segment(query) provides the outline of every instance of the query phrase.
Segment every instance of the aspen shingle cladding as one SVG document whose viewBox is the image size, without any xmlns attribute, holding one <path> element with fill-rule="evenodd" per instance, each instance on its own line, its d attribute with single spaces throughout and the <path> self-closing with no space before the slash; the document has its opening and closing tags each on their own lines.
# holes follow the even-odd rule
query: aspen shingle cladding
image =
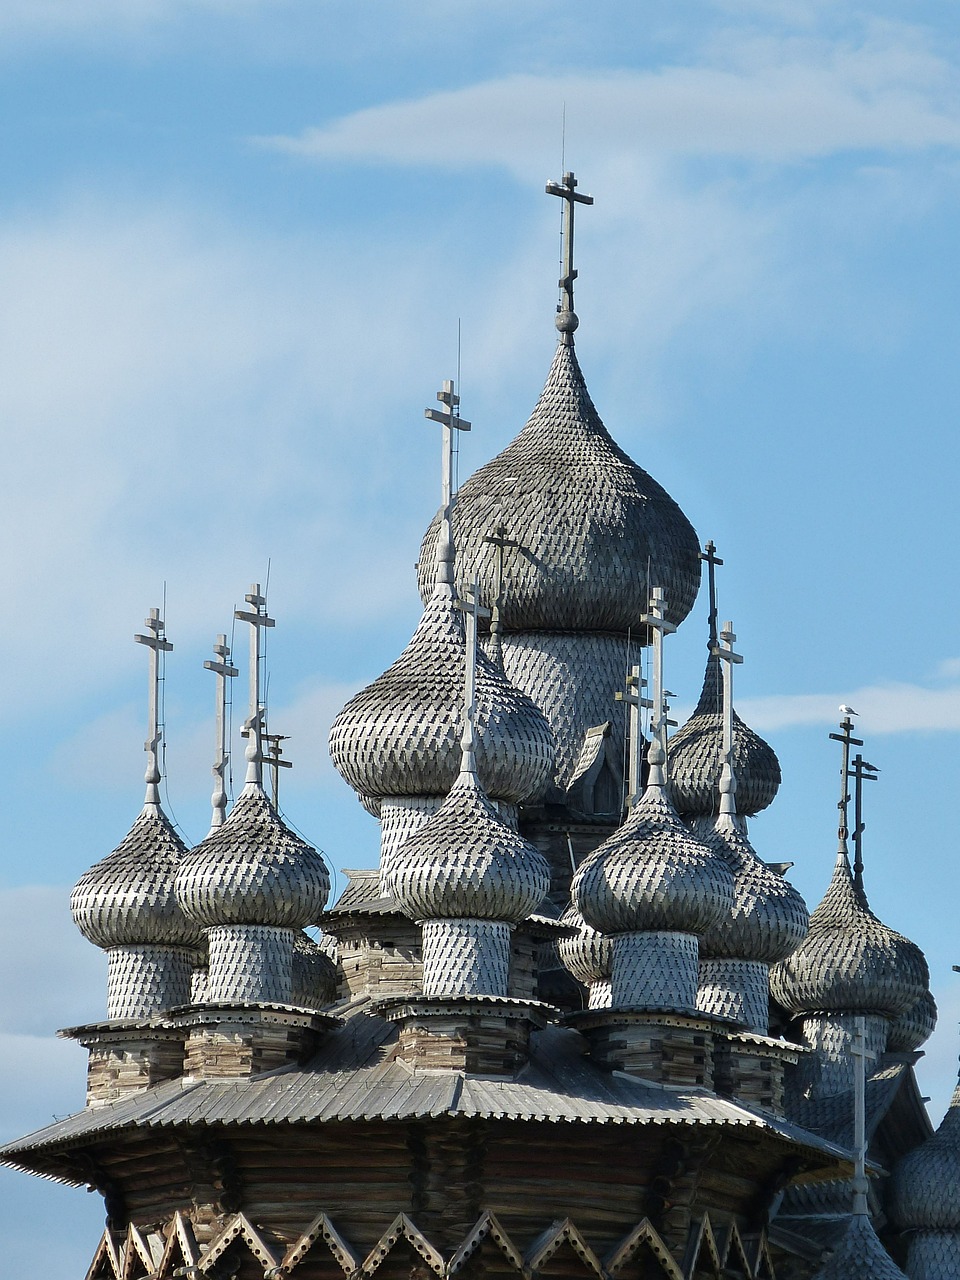
<svg viewBox="0 0 960 1280">
<path fill-rule="evenodd" d="M 960 1084 L 957 1085 L 946 1114 L 935 1134 L 923 1144 L 900 1161 L 893 1175 L 891 1206 L 892 1216 L 899 1226 L 906 1230 L 950 1231 L 956 1233 L 960 1245 Z M 949 1271 L 944 1275 L 953 1276 L 955 1272 Z"/>
<path fill-rule="evenodd" d="M 453 514 L 457 590 L 463 593 L 478 573 L 481 598 L 488 604 L 497 598 L 498 550 L 485 540 L 499 525 L 516 545 L 504 547 L 501 621 L 508 631 L 628 631 L 647 610 L 649 585 L 664 587 L 668 618 L 677 625 L 692 608 L 700 580 L 699 544 L 694 529 L 673 499 L 612 440 L 591 401 L 572 344 L 560 343 L 541 396 L 524 430 L 497 456 L 474 473 L 460 488 Z M 425 603 L 432 594 L 436 543 L 440 525 L 439 512 L 426 532 L 419 561 L 420 591 Z"/>
<path fill-rule="evenodd" d="M 893 1261 L 880 1242 L 868 1217 L 856 1214 L 851 1220 L 841 1240 L 832 1253 L 827 1263 L 816 1274 L 813 1280 L 906 1280 L 905 1275 Z"/>
</svg>

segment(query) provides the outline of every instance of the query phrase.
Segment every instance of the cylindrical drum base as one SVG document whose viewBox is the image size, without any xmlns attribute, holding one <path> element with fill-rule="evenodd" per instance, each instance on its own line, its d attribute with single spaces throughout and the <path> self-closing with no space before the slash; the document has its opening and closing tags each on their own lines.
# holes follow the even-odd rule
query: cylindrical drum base
<svg viewBox="0 0 960 1280">
<path fill-rule="evenodd" d="M 193 968 L 191 981 L 190 1000 L 191 1004 L 200 1004 L 206 1000 L 208 973 L 207 965 L 205 964 Z"/>
<path fill-rule="evenodd" d="M 589 983 L 588 1008 L 593 1009 L 611 1008 L 612 998 L 612 986 L 610 978 L 601 978 Z"/>
<path fill-rule="evenodd" d="M 189 1003 L 193 955 L 188 949 L 161 945 L 125 945 L 108 950 L 108 965 L 107 1015 L 109 1019 L 146 1019 L 164 1010 Z"/>
<path fill-rule="evenodd" d="M 509 981 L 512 925 L 501 921 L 462 918 L 423 921 L 422 930 L 423 952 L 423 991 L 426 996 L 444 996 L 487 995 L 507 997 L 509 993 Z"/>
<path fill-rule="evenodd" d="M 696 1009 L 699 943 L 696 935 L 661 931 L 616 934 L 613 938 L 612 1007 L 693 1013 Z"/>
<path fill-rule="evenodd" d="M 960 1280 L 960 1233 L 948 1231 L 919 1231 L 910 1238 L 906 1271 L 911 1280 Z"/>
<path fill-rule="evenodd" d="M 889 1020 L 881 1015 L 857 1015 L 853 1013 L 825 1013 L 806 1016 L 803 1021 L 803 1041 L 816 1051 L 816 1058 L 806 1060 L 801 1067 L 804 1086 L 817 1096 L 826 1096 L 847 1091 L 853 1088 L 856 1060 L 851 1052 L 856 1034 L 857 1016 L 863 1016 L 866 1048 L 868 1056 L 867 1073 L 884 1052 L 890 1025 Z"/>
<path fill-rule="evenodd" d="M 209 965 L 205 999 L 211 1003 L 291 1003 L 294 933 L 293 929 L 258 925 L 227 925 L 212 927 L 207 932 L 209 947 Z"/>
<path fill-rule="evenodd" d="M 398 853 L 406 842 L 437 810 L 443 802 L 444 796 L 383 797 L 380 806 L 381 837 L 380 842 L 380 891 L 382 896 L 389 897 L 393 895 L 392 874 Z"/>
<path fill-rule="evenodd" d="M 730 959 L 710 959 L 700 961 L 697 1007 L 701 1012 L 733 1020 L 739 1026 L 761 1035 L 767 1035 L 769 1020 L 769 966 L 761 961 Z"/>
</svg>

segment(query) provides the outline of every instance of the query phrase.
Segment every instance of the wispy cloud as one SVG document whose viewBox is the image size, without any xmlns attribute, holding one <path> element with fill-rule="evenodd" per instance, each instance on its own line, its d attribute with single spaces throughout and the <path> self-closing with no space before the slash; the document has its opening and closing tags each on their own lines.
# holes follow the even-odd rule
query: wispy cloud
<svg viewBox="0 0 960 1280">
<path fill-rule="evenodd" d="M 871 733 L 890 734 L 909 732 L 960 732 L 960 686 L 931 687 L 905 682 L 890 682 L 832 694 L 778 695 L 738 700 L 738 709 L 748 723 L 762 732 L 804 725 L 823 725 L 838 721 L 840 704 L 852 705 L 859 714 L 858 724 Z"/>
</svg>

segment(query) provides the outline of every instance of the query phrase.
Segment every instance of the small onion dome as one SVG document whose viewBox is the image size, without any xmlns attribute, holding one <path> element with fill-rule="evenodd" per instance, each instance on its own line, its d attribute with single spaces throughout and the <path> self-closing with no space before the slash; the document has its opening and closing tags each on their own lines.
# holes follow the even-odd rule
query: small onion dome
<svg viewBox="0 0 960 1280">
<path fill-rule="evenodd" d="M 891 1217 L 902 1230 L 960 1230 L 960 1084 L 957 1085 L 946 1114 L 935 1134 L 899 1161 L 892 1173 Z"/>
<path fill-rule="evenodd" d="M 465 650 L 464 624 L 447 585 L 439 584 L 407 648 L 384 674 L 348 701 L 335 720 L 330 733 L 330 753 L 335 767 L 355 791 L 366 797 L 447 795 L 460 772 L 460 729 L 464 690 Z M 476 682 L 477 765 L 482 786 L 494 798 L 516 803 L 535 796 L 552 774 L 556 749 L 553 734 L 544 714 L 500 672 L 486 656 L 478 652 Z"/>
<path fill-rule="evenodd" d="M 915 1004 L 892 1023 L 887 1038 L 887 1052 L 912 1052 L 918 1049 L 929 1039 L 936 1027 L 938 1012 L 933 994 L 928 990 L 917 1000 Z"/>
<path fill-rule="evenodd" d="M 894 1262 L 881 1243 L 867 1215 L 857 1214 L 852 1217 L 842 1239 L 826 1263 L 814 1276 L 812 1280 L 907 1280 L 905 1274 Z"/>
<path fill-rule="evenodd" d="M 246 784 L 225 822 L 185 856 L 176 878 L 176 895 L 187 916 L 206 927 L 240 924 L 255 924 L 296 929 L 313 922 L 322 911 L 331 887 L 327 868 L 319 853 L 287 828 L 258 784 Z"/>
<path fill-rule="evenodd" d="M 481 789 L 474 773 L 462 772 L 439 810 L 403 845 L 393 876 L 394 895 L 405 913 L 413 919 L 489 919 L 517 923 L 534 911 L 546 896 L 550 882 L 549 864 L 535 847 L 506 825 Z"/>
<path fill-rule="evenodd" d="M 679 818 L 661 786 L 649 786 L 622 826 L 581 864 L 572 880 L 572 899 L 587 923 L 604 934 L 647 931 L 665 931 L 700 935 L 731 913 L 734 899 L 733 877 L 725 861 L 694 837 Z"/>
<path fill-rule="evenodd" d="M 893 1019 L 910 1009 L 928 988 L 928 970 L 924 956 L 916 945 L 877 919 L 855 886 L 845 850 L 840 851 L 831 885 L 810 919 L 809 934 L 798 950 L 771 970 L 771 990 L 775 999 L 793 1015 L 831 1012 L 874 1013 Z"/>
<path fill-rule="evenodd" d="M 499 596 L 498 549 L 485 540 L 500 525 L 510 541 L 504 548 L 500 619 L 504 630 L 627 631 L 648 608 L 648 581 L 663 586 L 671 623 L 679 624 L 691 610 L 700 582 L 699 544 L 694 529 L 672 497 L 613 442 L 591 401 L 572 345 L 560 344 L 540 400 L 523 431 L 500 454 L 472 475 L 460 488 L 453 514 L 453 538 L 458 549 L 457 588 L 463 593 L 477 571 L 481 598 L 488 603 Z M 420 591 L 425 602 L 434 588 L 430 570 L 442 520 L 439 512 L 427 530 L 420 555 Z"/>
<path fill-rule="evenodd" d="M 184 915 L 175 895 L 174 883 L 178 868 L 188 851 L 158 804 L 147 803 L 128 834 L 115 850 L 82 875 L 71 894 L 71 910 L 77 927 L 89 941 L 104 949 L 127 945 L 196 946 L 202 939 L 201 929 Z"/>
<path fill-rule="evenodd" d="M 571 904 L 560 917 L 561 923 L 575 929 L 576 933 L 566 933 L 558 939 L 557 946 L 559 957 L 564 967 L 576 980 L 589 987 L 594 982 L 610 978 L 612 969 L 612 943 L 610 939 L 587 924 L 575 906 Z"/>
<path fill-rule="evenodd" d="M 670 795 L 678 813 L 685 817 L 718 814 L 720 806 L 719 782 L 723 761 L 723 703 L 720 659 L 712 654 L 708 659 L 700 698 L 692 715 L 673 736 L 668 745 Z M 743 722 L 734 709 L 733 716 L 733 768 L 737 781 L 736 801 L 738 814 L 751 817 L 768 806 L 776 796 L 781 780 L 780 764 L 773 748 Z"/>
<path fill-rule="evenodd" d="M 799 891 L 783 877 L 770 869 L 758 858 L 747 837 L 737 822 L 723 815 L 712 833 L 704 839 L 704 844 L 727 863 L 734 879 L 734 903 L 732 913 L 723 917 L 700 938 L 700 958 L 756 960 L 772 964 L 789 956 L 806 937 L 809 924 L 807 908 Z"/>
<path fill-rule="evenodd" d="M 301 930 L 294 935 L 292 966 L 292 1003 L 313 1008 L 321 1008 L 336 1000 L 338 981 L 337 965 L 326 948 Z"/>
</svg>

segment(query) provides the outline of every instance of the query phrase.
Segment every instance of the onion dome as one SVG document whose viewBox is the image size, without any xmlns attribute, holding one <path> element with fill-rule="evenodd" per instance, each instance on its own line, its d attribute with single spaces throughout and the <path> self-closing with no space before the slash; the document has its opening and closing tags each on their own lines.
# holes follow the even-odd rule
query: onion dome
<svg viewBox="0 0 960 1280">
<path fill-rule="evenodd" d="M 902 1230 L 960 1231 L 960 1083 L 958 1083 L 945 1116 L 934 1135 L 899 1161 L 892 1178 L 891 1216 Z"/>
<path fill-rule="evenodd" d="M 71 894 L 71 912 L 81 933 L 91 942 L 104 949 L 129 945 L 196 946 L 202 935 L 196 924 L 186 918 L 178 903 L 174 890 L 174 879 L 187 850 L 158 804 L 147 803 L 127 835 L 114 851 L 81 876 Z"/>
<path fill-rule="evenodd" d="M 610 939 L 587 924 L 575 906 L 571 904 L 560 917 L 561 924 L 570 926 L 571 930 L 560 937 L 557 942 L 558 955 L 565 969 L 578 981 L 588 987 L 595 982 L 610 978 L 612 969 L 612 944 Z"/>
<path fill-rule="evenodd" d="M 741 826 L 733 819 L 723 814 L 712 834 L 703 838 L 704 844 L 727 864 L 733 876 L 734 898 L 732 913 L 724 916 L 700 937 L 700 959 L 714 958 L 754 960 L 772 964 L 789 956 L 806 937 L 809 921 L 807 909 L 800 892 L 783 877 L 770 869 L 758 858 Z"/>
<path fill-rule="evenodd" d="M 350 700 L 337 716 L 330 733 L 330 752 L 334 765 L 353 789 L 365 797 L 447 795 L 460 770 L 460 713 L 463 702 L 465 650 L 464 625 L 448 584 L 441 582 L 437 587 L 408 646 L 386 672 Z M 554 736 L 544 715 L 527 696 L 511 685 L 492 662 L 480 652 L 477 661 L 476 691 L 477 765 L 482 787 L 493 798 L 516 803 L 536 796 L 552 773 L 555 753 Z"/>
<path fill-rule="evenodd" d="M 293 943 L 291 997 L 292 1003 L 313 1008 L 321 1008 L 331 1003 L 337 998 L 338 976 L 335 960 L 324 945 L 315 941 L 305 933 L 300 931 L 295 934 Z"/>
<path fill-rule="evenodd" d="M 187 917 L 205 927 L 252 924 L 297 929 L 315 921 L 324 907 L 331 883 L 321 854 L 287 828 L 258 784 L 248 781 L 223 825 L 218 827 L 184 857 L 176 878 L 176 896 Z"/>
<path fill-rule="evenodd" d="M 663 586 L 671 607 L 668 620 L 678 625 L 691 610 L 700 581 L 699 545 L 694 529 L 672 497 L 613 442 L 591 400 L 571 342 L 560 342 L 542 394 L 525 428 L 510 445 L 462 484 L 453 515 L 453 534 L 458 550 L 457 589 L 463 592 L 476 571 L 482 600 L 498 600 L 503 630 L 628 631 L 647 609 L 649 581 Z M 420 590 L 425 603 L 432 595 L 434 550 L 441 533 L 442 512 L 438 512 L 425 534 L 420 559 Z M 499 551 L 485 539 L 499 525 L 511 540 L 502 548 L 502 592 L 499 571 Z"/>
<path fill-rule="evenodd" d="M 723 758 L 723 703 L 720 659 L 712 654 L 708 659 L 700 698 L 692 715 L 675 733 L 668 744 L 670 795 L 678 813 L 686 817 L 715 815 L 719 812 L 719 784 Z M 744 816 L 752 816 L 768 806 L 776 796 L 781 780 L 780 764 L 772 747 L 744 723 L 734 709 L 733 716 L 733 767 L 737 782 L 737 811 Z"/>
<path fill-rule="evenodd" d="M 889 1052 L 915 1052 L 929 1039 L 936 1027 L 938 1014 L 937 1006 L 933 995 L 928 989 L 916 1002 L 912 1007 L 898 1017 L 890 1026 L 886 1047 Z"/>
<path fill-rule="evenodd" d="M 538 850 L 503 821 L 480 787 L 475 773 L 465 769 L 436 813 L 404 845 L 393 876 L 394 895 L 406 914 L 414 919 L 487 919 L 517 923 L 539 906 L 549 890 L 550 872 L 548 863 Z"/>
<path fill-rule="evenodd" d="M 733 877 L 725 861 L 694 837 L 678 816 L 659 780 L 661 772 L 656 759 L 658 744 L 655 740 L 650 752 L 652 781 L 621 827 L 579 866 L 572 883 L 572 900 L 588 924 L 603 933 L 662 931 L 701 935 L 731 912 L 734 899 Z M 659 764 L 664 757 L 659 747 Z"/>
<path fill-rule="evenodd" d="M 771 970 L 771 990 L 776 1000 L 793 1015 L 830 1012 L 873 1013 L 894 1019 L 914 1006 L 928 988 L 928 970 L 924 956 L 916 945 L 878 920 L 855 885 L 845 848 L 840 849 L 831 885 L 810 919 L 809 934 L 798 950 Z"/>
<path fill-rule="evenodd" d="M 882 1245 L 868 1217 L 862 1214 L 857 1214 L 852 1217 L 843 1237 L 825 1265 L 816 1274 L 813 1280 L 906 1280 L 905 1274 L 893 1261 Z"/>
</svg>

